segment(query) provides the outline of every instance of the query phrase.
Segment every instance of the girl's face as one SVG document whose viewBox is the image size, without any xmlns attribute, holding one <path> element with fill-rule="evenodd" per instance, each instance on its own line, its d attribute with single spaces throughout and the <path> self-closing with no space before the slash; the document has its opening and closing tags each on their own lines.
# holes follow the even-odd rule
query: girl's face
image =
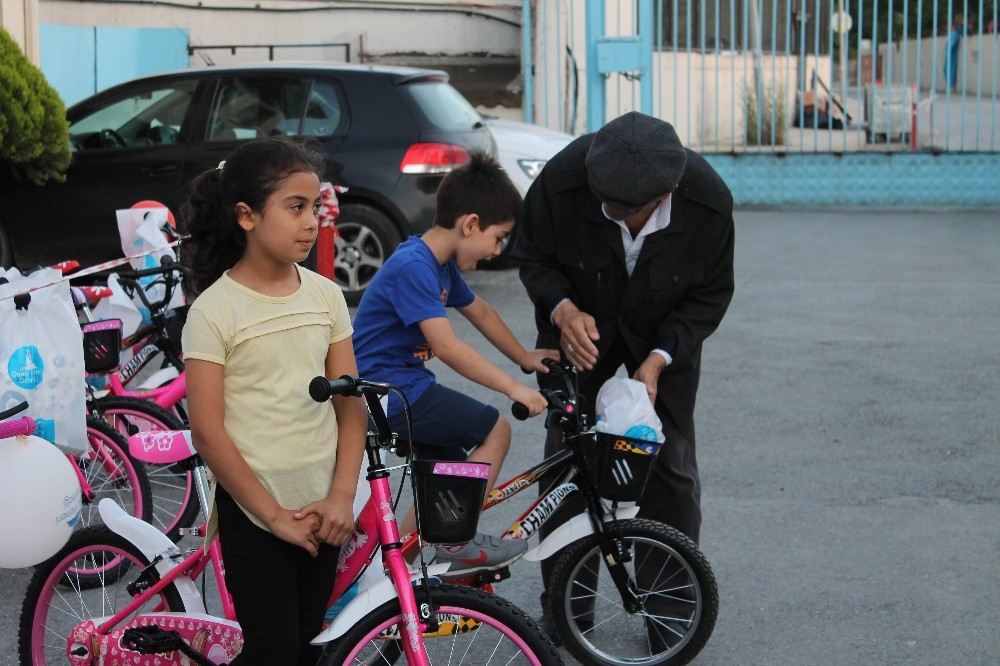
<svg viewBox="0 0 1000 666">
<path fill-rule="evenodd" d="M 238 204 L 239 224 L 247 233 L 248 246 L 252 245 L 266 257 L 280 263 L 298 263 L 307 257 L 317 237 L 320 200 L 320 180 L 314 172 L 296 172 L 285 178 L 267 200 L 262 211 L 257 212 L 242 204 Z"/>
</svg>

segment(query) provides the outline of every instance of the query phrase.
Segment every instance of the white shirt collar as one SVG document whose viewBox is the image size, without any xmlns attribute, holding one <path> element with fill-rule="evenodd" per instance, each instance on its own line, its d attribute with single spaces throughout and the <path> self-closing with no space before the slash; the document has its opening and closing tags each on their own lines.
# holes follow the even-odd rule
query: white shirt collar
<svg viewBox="0 0 1000 666">
<path fill-rule="evenodd" d="M 659 204 L 638 234 L 636 235 L 634 240 L 638 241 L 639 239 L 668 227 L 670 222 L 670 217 L 672 194 L 669 195 Z M 629 240 L 632 240 L 631 233 L 624 221 L 611 218 L 607 213 L 602 203 L 601 209 L 604 216 L 609 220 L 614 222 L 620 226 L 624 231 Z"/>
</svg>

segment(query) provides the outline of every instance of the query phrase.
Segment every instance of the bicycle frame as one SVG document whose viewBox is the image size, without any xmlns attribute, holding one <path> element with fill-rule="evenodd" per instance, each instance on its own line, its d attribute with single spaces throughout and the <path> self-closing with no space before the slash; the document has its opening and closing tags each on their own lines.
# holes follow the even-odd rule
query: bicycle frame
<svg viewBox="0 0 1000 666">
<path fill-rule="evenodd" d="M 358 518 L 354 534 L 343 549 L 331 602 L 335 602 L 357 579 L 373 559 L 377 548 L 381 545 L 388 578 L 361 593 L 347 604 L 333 623 L 312 640 L 313 644 L 324 644 L 340 636 L 365 615 L 390 599 L 398 598 L 402 615 L 401 644 L 409 663 L 418 666 L 430 666 L 422 643 L 424 631 L 435 630 L 424 621 L 435 616 L 428 600 L 418 603 L 412 582 L 446 571 L 448 564 L 426 567 L 424 573 L 411 573 L 403 556 L 389 480 L 390 471 L 381 462 L 381 449 L 392 438 L 375 390 L 362 391 L 375 422 L 384 425 L 377 433 L 369 433 L 366 443 L 369 464 L 367 477 L 371 490 L 371 497 Z M 193 582 L 211 563 L 219 590 L 225 619 L 234 621 L 235 613 L 224 579 L 224 568 L 218 539 L 213 540 L 206 551 L 201 548 L 185 557 L 169 539 L 155 528 L 129 515 L 111 500 L 99 504 L 102 518 L 108 527 L 137 546 L 157 570 L 160 579 L 133 597 L 127 605 L 98 625 L 89 619 L 80 630 L 113 640 L 123 629 L 121 622 L 171 584 L 176 586 L 188 612 L 196 623 L 217 624 L 217 619 L 204 616 L 204 603 Z M 139 452 L 158 450 L 167 457 L 178 433 L 144 433 L 130 438 L 130 448 L 139 460 L 162 463 L 179 462 L 177 458 L 164 458 L 156 452 L 143 454 Z M 197 490 L 203 506 L 207 505 L 207 480 L 203 466 L 195 468 Z"/>
</svg>

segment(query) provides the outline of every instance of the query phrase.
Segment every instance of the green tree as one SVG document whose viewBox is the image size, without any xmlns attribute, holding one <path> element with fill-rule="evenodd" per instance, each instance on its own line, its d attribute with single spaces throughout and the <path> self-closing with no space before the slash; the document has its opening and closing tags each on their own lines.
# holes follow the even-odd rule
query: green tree
<svg viewBox="0 0 1000 666">
<path fill-rule="evenodd" d="M 48 84 L 40 70 L 29 62 L 18 45 L 5 30 L 0 29 L 0 163 L 21 177 L 40 185 L 50 180 L 63 181 L 70 161 L 69 135 L 65 107 L 57 92 Z"/>
</svg>

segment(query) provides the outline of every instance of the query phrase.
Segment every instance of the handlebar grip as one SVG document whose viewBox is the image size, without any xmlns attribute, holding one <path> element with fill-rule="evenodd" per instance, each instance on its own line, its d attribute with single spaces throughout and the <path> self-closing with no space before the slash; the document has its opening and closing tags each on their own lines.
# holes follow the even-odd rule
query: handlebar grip
<svg viewBox="0 0 1000 666">
<path fill-rule="evenodd" d="M 522 403 L 518 402 L 514 402 L 511 407 L 511 414 L 518 420 L 525 420 L 530 417 L 530 413 L 528 407 Z"/>
<path fill-rule="evenodd" d="M 14 416 L 19 413 L 28 409 L 29 405 L 27 401 L 22 401 L 14 406 L 1 412 L 0 413 L 0 421 L 6 420 Z"/>
<path fill-rule="evenodd" d="M 356 379 L 348 375 L 344 375 L 339 378 L 331 380 L 321 376 L 317 376 L 310 382 L 309 391 L 310 397 L 317 402 L 325 402 L 335 395 L 355 395 L 358 387 L 358 383 Z"/>
<path fill-rule="evenodd" d="M 0 439 L 32 434 L 35 432 L 36 422 L 31 416 L 24 416 L 17 419 L 3 422 L 0 422 Z"/>
</svg>

